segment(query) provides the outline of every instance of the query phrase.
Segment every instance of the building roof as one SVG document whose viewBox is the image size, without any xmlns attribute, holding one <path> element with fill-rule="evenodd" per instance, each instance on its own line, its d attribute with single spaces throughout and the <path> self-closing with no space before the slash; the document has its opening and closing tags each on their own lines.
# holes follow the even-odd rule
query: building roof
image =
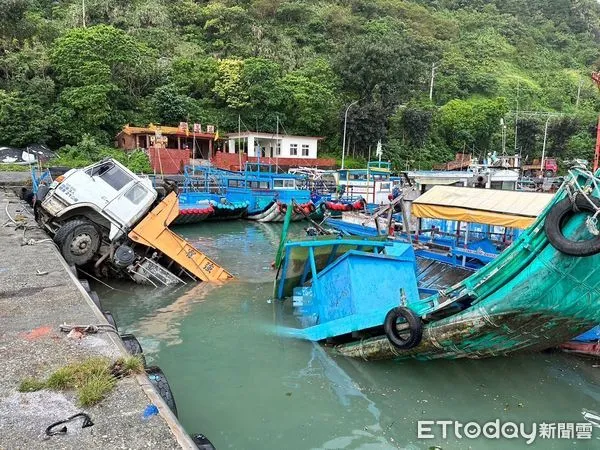
<svg viewBox="0 0 600 450">
<path fill-rule="evenodd" d="M 156 131 L 160 131 L 162 135 L 171 135 L 184 136 L 188 137 L 194 135 L 193 131 L 186 132 L 185 130 L 182 131 L 179 127 L 165 126 L 151 124 L 147 127 L 141 127 L 131 126 L 127 123 L 119 134 L 123 133 L 128 135 L 141 134 L 151 134 L 155 135 Z M 204 133 L 194 133 L 198 137 L 213 137 L 216 135 L 213 133 Z"/>
<path fill-rule="evenodd" d="M 434 218 L 494 225 L 524 229 L 531 225 L 553 198 L 553 194 L 531 192 L 496 190 L 437 185 L 412 202 L 412 214 L 417 217 L 428 218 Z"/>
<path fill-rule="evenodd" d="M 239 133 L 229 133 L 225 135 L 230 139 L 235 138 L 243 138 L 252 137 L 269 139 L 273 139 L 280 138 L 278 139 L 287 138 L 307 138 L 321 140 L 325 137 L 313 136 L 308 136 L 290 135 L 271 133 L 246 131 Z"/>
</svg>

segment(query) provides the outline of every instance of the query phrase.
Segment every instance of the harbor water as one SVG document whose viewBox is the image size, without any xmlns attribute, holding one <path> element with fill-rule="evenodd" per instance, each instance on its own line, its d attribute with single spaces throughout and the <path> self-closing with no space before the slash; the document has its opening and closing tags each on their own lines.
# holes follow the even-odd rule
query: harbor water
<svg viewBox="0 0 600 450">
<path fill-rule="evenodd" d="M 160 366 L 167 376 L 176 400 L 180 420 L 189 433 L 204 433 L 218 449 L 413 449 L 600 448 L 600 429 L 594 428 L 591 440 L 555 433 L 555 439 L 538 438 L 529 446 L 525 438 L 501 439 L 458 439 L 449 428 L 447 437 L 443 439 L 441 427 L 432 426 L 433 439 L 418 439 L 418 421 L 450 420 L 483 424 L 494 421 L 522 423 L 529 432 L 533 423 L 584 423 L 583 411 L 600 411 L 600 369 L 594 361 L 556 352 L 548 352 L 480 360 L 371 362 L 342 358 L 326 347 L 277 336 L 277 324 L 294 324 L 289 301 L 282 305 L 271 300 L 274 276 L 272 266 L 282 225 L 241 221 L 205 223 L 178 228 L 178 232 L 233 273 L 236 279 L 221 286 L 202 284 L 174 289 L 154 289 L 131 284 L 110 282 L 112 290 L 96 283 L 104 309 L 112 311 L 121 332 L 134 333 L 141 342 L 149 364 Z M 302 235 L 302 225 L 293 224 L 291 234 Z"/>
</svg>

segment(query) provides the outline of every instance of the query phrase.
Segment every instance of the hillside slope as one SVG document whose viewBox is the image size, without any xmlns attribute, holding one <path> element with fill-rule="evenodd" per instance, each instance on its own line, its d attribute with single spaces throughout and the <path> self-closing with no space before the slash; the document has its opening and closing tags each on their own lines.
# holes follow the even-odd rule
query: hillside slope
<svg viewBox="0 0 600 450">
<path fill-rule="evenodd" d="M 240 116 L 245 129 L 274 130 L 278 119 L 286 132 L 328 136 L 323 147 L 339 154 L 344 107 L 354 100 L 360 101 L 348 113 L 348 137 L 350 152 L 365 157 L 382 138 L 386 157 L 400 166 L 430 166 L 433 162 L 451 159 L 457 150 L 479 154 L 501 150 L 501 117 L 507 126 L 507 152 L 518 150 L 531 157 L 539 153 L 548 112 L 561 114 L 548 119 L 548 153 L 565 159 L 577 156 L 590 158 L 594 136 L 593 126 L 600 108 L 597 91 L 589 76 L 600 60 L 600 7 L 595 0 L 432 0 L 312 0 L 195 1 L 189 0 L 85 0 L 85 12 L 80 0 L 6 0 L 0 4 L 0 144 L 21 146 L 33 142 L 46 142 L 55 147 L 79 143 L 86 134 L 99 144 L 109 144 L 123 124 L 196 122 L 216 124 L 221 132 L 235 130 Z M 429 98 L 432 67 L 436 67 L 432 102 Z M 515 142 L 515 115 L 518 133 Z"/>
</svg>

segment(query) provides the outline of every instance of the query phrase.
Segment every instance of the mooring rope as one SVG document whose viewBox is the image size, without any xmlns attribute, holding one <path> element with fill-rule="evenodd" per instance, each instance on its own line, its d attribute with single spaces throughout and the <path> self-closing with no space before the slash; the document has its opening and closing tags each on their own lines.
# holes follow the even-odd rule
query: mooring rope
<svg viewBox="0 0 600 450">
<path fill-rule="evenodd" d="M 75 325 L 64 323 L 58 327 L 61 329 L 59 330 L 65 332 L 69 332 L 75 330 L 79 331 L 83 333 L 94 334 L 101 332 L 113 332 L 118 334 L 118 332 L 114 326 L 109 324 L 97 324 L 79 325 Z"/>
<path fill-rule="evenodd" d="M 600 192 L 599 184 L 600 180 L 598 177 L 583 165 L 578 165 L 569 170 L 571 180 L 566 186 L 566 190 L 575 211 L 578 212 L 579 210 L 576 205 L 575 199 L 580 193 L 591 206 L 595 212 L 595 213 L 586 219 L 586 226 L 589 232 L 595 236 L 599 236 L 600 232 L 598 228 L 598 217 L 600 214 L 600 208 L 591 199 L 589 195 L 593 192 Z M 583 175 L 590 181 L 593 187 L 589 186 L 586 188 L 580 185 L 577 180 L 578 175 Z M 576 192 L 573 192 L 572 188 L 575 188 Z"/>
</svg>

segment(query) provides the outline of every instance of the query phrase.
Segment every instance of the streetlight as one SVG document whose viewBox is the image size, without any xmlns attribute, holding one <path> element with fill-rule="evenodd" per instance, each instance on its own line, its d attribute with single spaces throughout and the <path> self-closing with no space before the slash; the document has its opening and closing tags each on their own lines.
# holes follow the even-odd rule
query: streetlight
<svg viewBox="0 0 600 450">
<path fill-rule="evenodd" d="M 346 136 L 347 118 L 348 112 L 351 106 L 352 106 L 358 103 L 358 101 L 356 100 L 349 104 L 345 112 L 344 126 L 343 137 L 342 159 L 341 165 L 341 169 L 345 168 L 344 167 L 345 148 L 346 140 Z"/>
</svg>

